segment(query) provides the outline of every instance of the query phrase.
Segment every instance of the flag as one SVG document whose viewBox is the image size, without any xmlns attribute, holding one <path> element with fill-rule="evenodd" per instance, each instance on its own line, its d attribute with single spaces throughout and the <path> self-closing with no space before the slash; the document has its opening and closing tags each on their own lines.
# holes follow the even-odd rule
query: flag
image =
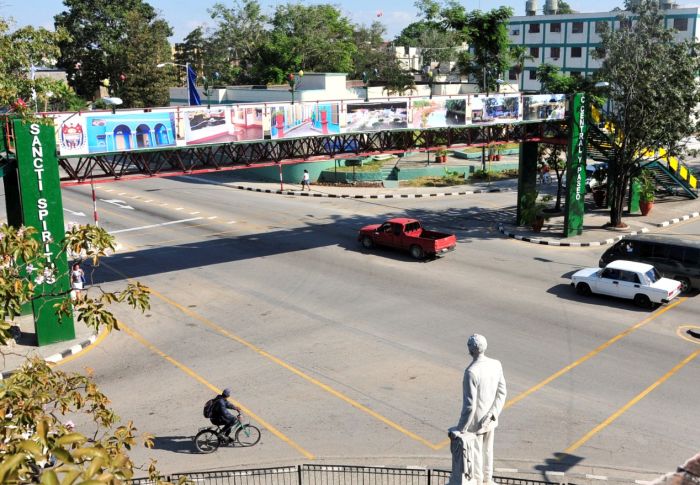
<svg viewBox="0 0 700 485">
<path fill-rule="evenodd" d="M 188 87 L 189 93 L 188 92 L 189 101 L 189 105 L 201 105 L 201 101 L 196 85 L 196 80 L 197 78 L 196 73 L 190 65 L 187 66 L 188 83 Z"/>
</svg>

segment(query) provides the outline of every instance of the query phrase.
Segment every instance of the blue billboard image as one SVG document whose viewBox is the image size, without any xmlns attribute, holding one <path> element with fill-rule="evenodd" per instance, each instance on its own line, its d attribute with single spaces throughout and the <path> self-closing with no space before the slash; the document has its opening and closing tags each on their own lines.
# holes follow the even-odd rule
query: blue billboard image
<svg viewBox="0 0 700 485">
<path fill-rule="evenodd" d="M 175 120 L 173 111 L 120 114 L 107 114 L 91 116 L 86 116 L 88 151 L 90 153 L 123 151 L 176 146 Z"/>
</svg>

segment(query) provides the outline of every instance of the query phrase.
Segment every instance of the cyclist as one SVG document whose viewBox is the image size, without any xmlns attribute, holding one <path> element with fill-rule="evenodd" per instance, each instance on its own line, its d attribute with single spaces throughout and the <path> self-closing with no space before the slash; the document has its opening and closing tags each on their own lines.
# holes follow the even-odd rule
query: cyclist
<svg viewBox="0 0 700 485">
<path fill-rule="evenodd" d="M 215 398 L 215 402 L 212 411 L 210 419 L 212 423 L 217 426 L 224 426 L 221 430 L 221 434 L 226 437 L 229 442 L 233 439 L 229 436 L 231 431 L 237 420 L 236 416 L 230 413 L 229 409 L 235 410 L 239 415 L 242 410 L 227 400 L 231 393 L 230 388 L 225 388 L 220 395 Z"/>
</svg>

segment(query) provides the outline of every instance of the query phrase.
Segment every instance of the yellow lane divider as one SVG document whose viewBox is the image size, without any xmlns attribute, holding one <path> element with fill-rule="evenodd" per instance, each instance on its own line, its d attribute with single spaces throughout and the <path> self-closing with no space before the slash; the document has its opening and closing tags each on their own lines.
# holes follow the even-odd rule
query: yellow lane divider
<svg viewBox="0 0 700 485">
<path fill-rule="evenodd" d="M 504 409 L 509 408 L 545 386 L 603 351 L 616 342 L 629 335 L 671 309 L 686 301 L 688 297 L 683 297 L 659 310 L 648 317 L 611 338 L 582 357 L 564 367 L 558 371 L 506 402 Z M 450 442 L 448 439 L 440 443 L 440 447 L 448 446 Z"/>
<path fill-rule="evenodd" d="M 220 394 L 222 391 L 188 367 L 173 358 L 153 345 L 138 333 L 122 322 L 119 322 L 119 326 L 122 330 L 155 354 L 166 360 L 189 376 L 196 380 L 215 393 Z M 264 420 L 241 403 L 230 397 L 229 400 L 239 407 L 248 415 L 278 438 L 286 443 L 303 455 L 306 459 L 314 459 L 314 455 L 288 437 L 271 424 Z"/>
<path fill-rule="evenodd" d="M 694 352 L 680 362 L 663 376 L 616 411 L 605 420 L 591 430 L 585 435 L 566 449 L 565 453 L 571 453 L 579 448 L 597 434 L 608 426 L 638 402 L 662 384 L 681 369 L 700 355 L 700 349 Z"/>
</svg>

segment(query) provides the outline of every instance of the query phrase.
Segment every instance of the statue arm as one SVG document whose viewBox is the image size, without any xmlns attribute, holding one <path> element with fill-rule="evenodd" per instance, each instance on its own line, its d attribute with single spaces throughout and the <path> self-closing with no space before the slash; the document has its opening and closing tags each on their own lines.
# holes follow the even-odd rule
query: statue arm
<svg viewBox="0 0 700 485">
<path fill-rule="evenodd" d="M 463 404 L 459 422 L 457 427 L 462 433 L 466 432 L 469 425 L 473 420 L 474 418 L 476 407 L 475 402 L 477 395 L 477 384 L 475 378 L 466 370 L 463 381 Z"/>
<path fill-rule="evenodd" d="M 491 413 L 496 417 L 498 417 L 502 411 L 505 404 L 507 395 L 507 391 L 505 379 L 503 374 L 502 367 L 500 369 L 500 376 L 496 394 L 494 402 L 491 409 Z"/>
</svg>

